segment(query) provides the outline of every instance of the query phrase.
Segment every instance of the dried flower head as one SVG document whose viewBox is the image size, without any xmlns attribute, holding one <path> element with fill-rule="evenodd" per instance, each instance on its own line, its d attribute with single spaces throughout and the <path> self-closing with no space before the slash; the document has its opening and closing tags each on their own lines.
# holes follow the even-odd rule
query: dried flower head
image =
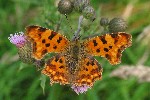
<svg viewBox="0 0 150 100">
<path fill-rule="evenodd" d="M 90 87 L 85 85 L 81 86 L 77 86 L 73 85 L 71 87 L 79 96 L 79 93 L 85 93 Z"/>
<path fill-rule="evenodd" d="M 23 32 L 19 32 L 19 34 L 17 33 L 14 34 L 16 35 L 10 34 L 10 37 L 7 38 L 9 39 L 11 43 L 15 45 L 19 48 L 25 45 L 26 39 L 26 37 L 25 37 Z"/>
</svg>

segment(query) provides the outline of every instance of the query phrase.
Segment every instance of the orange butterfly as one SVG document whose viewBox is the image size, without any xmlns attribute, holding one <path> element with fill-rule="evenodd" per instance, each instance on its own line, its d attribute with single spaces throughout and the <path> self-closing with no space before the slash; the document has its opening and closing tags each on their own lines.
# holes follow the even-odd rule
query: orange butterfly
<svg viewBox="0 0 150 100">
<path fill-rule="evenodd" d="M 45 67 L 42 71 L 42 73 L 50 77 L 51 83 L 70 84 L 72 84 L 78 86 L 86 85 L 89 86 L 93 86 L 93 84 L 96 80 L 100 80 L 102 77 L 102 71 L 103 71 L 101 66 L 98 62 L 93 56 L 98 56 L 105 57 L 112 65 L 120 63 L 123 50 L 128 47 L 132 45 L 131 37 L 132 39 L 131 35 L 124 32 L 119 32 L 115 34 L 114 33 L 102 35 L 103 36 L 98 36 L 81 41 L 82 40 L 77 39 L 73 41 L 68 40 L 68 39 L 59 33 L 53 31 L 39 26 L 30 26 L 26 28 L 26 35 L 28 39 L 32 41 L 33 45 L 33 57 L 36 59 L 42 59 L 47 53 L 51 53 L 52 52 L 57 53 L 56 55 L 51 58 L 46 62 Z"/>
</svg>

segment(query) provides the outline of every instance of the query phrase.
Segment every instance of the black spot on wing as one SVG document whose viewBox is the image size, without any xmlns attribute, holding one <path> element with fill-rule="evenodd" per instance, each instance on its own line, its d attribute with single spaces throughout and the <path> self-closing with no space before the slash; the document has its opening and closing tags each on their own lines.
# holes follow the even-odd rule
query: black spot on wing
<svg viewBox="0 0 150 100">
<path fill-rule="evenodd" d="M 107 41 L 105 40 L 105 36 L 101 36 L 100 38 L 99 36 L 100 40 L 104 43 L 102 44 L 107 44 Z"/>
<path fill-rule="evenodd" d="M 42 43 L 45 43 L 46 42 L 44 38 L 42 41 Z"/>
<path fill-rule="evenodd" d="M 120 58 L 121 54 L 121 53 L 118 52 L 117 54 L 117 58 Z"/>
<path fill-rule="evenodd" d="M 89 61 L 85 64 L 88 66 L 89 66 L 90 62 Z"/>
<path fill-rule="evenodd" d="M 99 44 L 95 41 L 97 40 L 93 40 L 94 47 L 95 46 L 97 46 Z"/>
<path fill-rule="evenodd" d="M 112 49 L 112 46 L 109 46 L 110 49 Z"/>
<path fill-rule="evenodd" d="M 55 49 L 57 49 L 57 46 L 52 47 Z"/>
<path fill-rule="evenodd" d="M 46 49 L 42 51 L 42 55 L 47 53 L 47 49 Z"/>
<path fill-rule="evenodd" d="M 111 34 L 110 34 L 112 38 L 117 38 L 118 36 L 118 34 L 113 34 L 115 33 Z"/>
<path fill-rule="evenodd" d="M 94 65 L 94 60 L 92 60 L 91 65 L 94 66 L 95 64 Z"/>
<path fill-rule="evenodd" d="M 88 71 L 87 67 L 85 70 Z"/>
<path fill-rule="evenodd" d="M 57 41 L 58 44 L 61 42 L 62 38 L 63 37 L 59 37 L 59 39 Z"/>
<path fill-rule="evenodd" d="M 95 65 L 94 60 L 96 60 L 92 57 L 88 58 L 90 59 L 90 63 L 92 66 Z"/>
<path fill-rule="evenodd" d="M 114 43 L 115 45 L 118 41 L 118 39 L 115 39 Z"/>
<path fill-rule="evenodd" d="M 118 49 L 118 52 L 121 53 L 121 49 Z"/>
<path fill-rule="evenodd" d="M 110 51 L 106 48 L 104 48 L 104 51 L 106 52 Z"/>
<path fill-rule="evenodd" d="M 61 65 L 59 68 L 61 68 L 59 69 L 63 68 L 65 67 Z"/>
<path fill-rule="evenodd" d="M 52 40 L 53 37 L 56 36 L 57 33 L 53 31 L 52 30 L 50 37 L 49 35 L 48 39 Z"/>
<path fill-rule="evenodd" d="M 100 49 L 97 49 L 96 52 L 99 53 L 100 51 Z"/>
<path fill-rule="evenodd" d="M 87 75 L 83 74 L 81 75 L 81 79 L 85 78 L 86 76 Z"/>
<path fill-rule="evenodd" d="M 49 47 L 50 45 L 50 43 L 45 44 L 46 47 Z"/>
<path fill-rule="evenodd" d="M 43 27 L 39 27 L 38 31 L 39 30 L 41 32 L 45 32 L 47 29 Z"/>
<path fill-rule="evenodd" d="M 121 53 L 125 48 L 125 46 L 121 46 L 119 50 L 118 48 L 117 58 L 120 58 L 121 54 Z"/>
<path fill-rule="evenodd" d="M 126 33 L 120 33 L 120 35 L 126 37 L 129 42 L 131 38 L 131 35 Z"/>
<path fill-rule="evenodd" d="M 111 58 L 112 57 L 108 54 L 106 54 L 105 57 L 110 60 Z"/>
<path fill-rule="evenodd" d="M 38 33 L 39 38 L 41 38 L 41 33 Z"/>
<path fill-rule="evenodd" d="M 28 33 L 33 30 L 37 29 L 39 26 L 33 26 L 35 25 L 31 26 L 28 26 L 27 29 L 28 32 L 26 33 Z"/>
<path fill-rule="evenodd" d="M 93 70 L 89 73 L 91 74 L 99 72 L 98 71 L 98 69 L 91 69 Z"/>
</svg>

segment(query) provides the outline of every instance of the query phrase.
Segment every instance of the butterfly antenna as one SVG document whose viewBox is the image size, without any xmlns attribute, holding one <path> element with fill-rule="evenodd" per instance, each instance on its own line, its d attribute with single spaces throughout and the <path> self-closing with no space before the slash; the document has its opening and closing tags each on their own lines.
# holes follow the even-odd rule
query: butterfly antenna
<svg viewBox="0 0 150 100">
<path fill-rule="evenodd" d="M 69 26 L 71 29 L 71 30 L 73 34 L 73 29 L 72 28 L 67 15 L 65 13 L 65 16 L 69 25 Z"/>
<path fill-rule="evenodd" d="M 55 31 L 58 32 L 59 31 L 62 20 L 62 15 L 61 15 L 57 24 Z"/>
</svg>

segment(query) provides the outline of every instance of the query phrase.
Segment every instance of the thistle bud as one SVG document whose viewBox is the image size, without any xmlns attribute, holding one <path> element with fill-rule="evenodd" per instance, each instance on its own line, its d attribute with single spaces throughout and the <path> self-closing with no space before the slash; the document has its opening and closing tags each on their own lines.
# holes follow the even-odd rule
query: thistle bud
<svg viewBox="0 0 150 100">
<path fill-rule="evenodd" d="M 96 19 L 96 15 L 95 11 L 93 7 L 89 5 L 90 6 L 86 6 L 83 10 L 83 16 L 86 18 L 92 20 L 90 21 L 94 21 Z"/>
<path fill-rule="evenodd" d="M 85 18 L 84 17 L 81 23 L 81 27 L 86 31 L 86 30 L 90 29 L 90 26 L 92 22 L 89 20 Z"/>
<path fill-rule="evenodd" d="M 74 9 L 79 12 L 82 12 L 83 9 L 90 4 L 90 1 L 88 0 L 74 0 Z"/>
<path fill-rule="evenodd" d="M 115 18 L 111 20 L 108 27 L 110 33 L 111 31 L 111 33 L 114 32 L 112 33 L 120 32 L 124 32 L 126 30 L 127 26 L 126 22 L 122 19 L 120 18 Z"/>
<path fill-rule="evenodd" d="M 67 0 L 60 0 L 58 4 L 58 11 L 62 14 L 70 14 L 73 10 L 73 1 Z"/>
<path fill-rule="evenodd" d="M 104 27 L 108 25 L 109 23 L 109 22 L 108 18 L 101 18 L 100 23 L 100 25 Z"/>
</svg>

